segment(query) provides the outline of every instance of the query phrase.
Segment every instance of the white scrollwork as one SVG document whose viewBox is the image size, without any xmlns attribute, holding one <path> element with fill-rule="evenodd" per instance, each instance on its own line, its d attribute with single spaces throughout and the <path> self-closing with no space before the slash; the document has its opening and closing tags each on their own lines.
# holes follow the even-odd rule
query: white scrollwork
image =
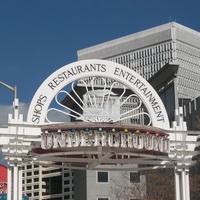
<svg viewBox="0 0 200 200">
<path fill-rule="evenodd" d="M 140 98 L 135 94 L 134 94 L 124 86 L 120 90 L 116 90 L 115 85 L 119 84 L 117 81 L 113 82 L 111 86 L 107 87 L 105 78 L 93 77 L 90 81 L 90 85 L 88 82 L 89 79 L 85 80 L 80 80 L 83 84 L 86 92 L 81 96 L 78 94 L 74 88 L 75 82 L 71 83 L 71 92 L 68 92 L 62 89 L 55 97 L 55 101 L 60 108 L 50 108 L 48 109 L 46 118 L 48 122 L 52 122 L 49 117 L 51 111 L 56 112 L 61 114 L 66 115 L 75 119 L 87 122 L 117 122 L 121 121 L 125 122 L 128 120 L 129 123 L 141 124 L 150 125 L 151 123 L 151 116 L 147 113 L 145 108 Z M 70 106 L 62 104 L 60 99 L 58 100 L 61 95 L 70 99 L 70 101 L 73 101 L 76 106 L 76 109 L 70 107 Z M 95 88 L 94 83 L 96 79 L 101 79 L 103 84 L 104 82 L 103 88 Z"/>
</svg>

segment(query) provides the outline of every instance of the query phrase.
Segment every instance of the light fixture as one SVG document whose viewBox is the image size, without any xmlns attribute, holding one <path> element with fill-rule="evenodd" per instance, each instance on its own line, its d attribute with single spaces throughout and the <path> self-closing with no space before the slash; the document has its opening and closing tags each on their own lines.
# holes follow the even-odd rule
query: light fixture
<svg viewBox="0 0 200 200">
<path fill-rule="evenodd" d="M 151 132 L 149 131 L 146 132 L 147 135 L 151 135 Z"/>
<path fill-rule="evenodd" d="M 75 128 L 73 128 L 72 127 L 71 132 L 75 132 Z"/>
<path fill-rule="evenodd" d="M 100 132 L 103 130 L 100 126 L 98 129 L 99 133 Z"/>
<path fill-rule="evenodd" d="M 136 130 L 135 133 L 140 134 L 142 132 L 140 130 Z"/>
<path fill-rule="evenodd" d="M 128 131 L 128 129 L 124 129 L 124 132 L 127 133 Z"/>
</svg>

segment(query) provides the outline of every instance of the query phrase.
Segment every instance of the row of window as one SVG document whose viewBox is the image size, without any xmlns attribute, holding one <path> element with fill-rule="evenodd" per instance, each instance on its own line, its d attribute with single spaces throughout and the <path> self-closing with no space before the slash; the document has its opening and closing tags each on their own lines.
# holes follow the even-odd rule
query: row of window
<svg viewBox="0 0 200 200">
<path fill-rule="evenodd" d="M 200 58 L 200 54 L 199 50 L 191 47 L 185 44 L 177 43 L 176 44 L 176 48 L 177 52 L 181 52 L 187 54 L 188 56 L 188 57 L 192 58 L 194 57 L 199 60 Z"/>
<path fill-rule="evenodd" d="M 195 56 L 190 56 L 189 54 L 178 51 L 177 53 L 177 57 L 178 61 L 182 62 L 186 62 L 187 64 L 196 65 L 194 66 L 199 66 L 200 62 L 200 58 L 196 58 Z"/>
<path fill-rule="evenodd" d="M 157 63 L 162 62 L 164 61 L 165 63 L 170 61 L 172 58 L 172 52 L 164 52 L 166 53 L 159 54 L 145 58 L 139 59 L 124 63 L 118 63 L 121 64 L 126 65 L 128 67 L 132 69 L 136 67 L 147 66 L 151 65 L 156 66 L 153 64 Z M 111 61 L 115 61 L 116 62 L 115 60 L 111 59 Z"/>
<path fill-rule="evenodd" d="M 171 43 L 166 43 L 156 46 L 152 47 L 137 51 L 133 52 L 129 54 L 114 58 L 112 61 L 123 64 L 124 63 L 131 62 L 131 61 L 150 57 L 154 55 L 159 55 L 157 54 L 163 55 L 167 53 L 172 51 L 172 48 L 173 44 Z"/>
<path fill-rule="evenodd" d="M 109 181 L 109 172 L 99 171 L 97 173 L 97 182 L 100 183 L 108 183 Z M 140 183 L 140 173 L 132 172 L 130 172 L 130 183 Z"/>
<path fill-rule="evenodd" d="M 173 59 L 176 59 L 182 63 L 186 60 L 187 64 L 193 65 L 198 67 L 200 64 L 200 55 L 199 51 L 184 44 L 179 43 L 171 44 L 173 43 L 167 43 L 158 46 L 152 47 L 138 51 L 132 52 L 128 54 L 113 58 L 109 59 L 110 60 L 124 65 L 132 69 L 141 75 L 147 80 L 155 73 L 162 68 L 165 64 L 173 61 Z M 173 49 L 173 45 L 175 50 L 174 55 L 174 57 L 172 49 Z M 196 71 L 195 69 L 192 71 Z"/>
<path fill-rule="evenodd" d="M 178 81 L 179 89 L 178 91 L 180 96 L 184 97 L 195 98 L 199 95 L 199 90 L 200 84 L 199 79 L 200 81 L 200 69 L 196 68 L 191 68 L 190 65 L 186 64 L 187 63 L 182 63 L 180 68 L 178 72 Z"/>
<path fill-rule="evenodd" d="M 195 91 L 197 90 L 193 90 L 189 88 L 185 87 L 181 86 L 183 87 L 179 87 L 179 91 L 178 91 L 180 99 L 181 98 L 192 98 L 190 99 L 195 98 L 200 95 Z"/>
<path fill-rule="evenodd" d="M 113 58 L 109 59 L 110 60 L 117 63 L 122 64 L 135 71 L 145 78 L 147 80 L 158 71 L 167 63 L 171 62 L 172 61 L 174 56 L 173 57 L 172 44 L 170 43 L 166 44 L 164 44 L 159 46 L 141 50 L 140 51 L 132 52 L 128 54 Z M 168 46 L 168 49 L 163 47 L 163 46 L 167 46 L 166 45 L 170 46 L 170 49 Z M 158 50 L 158 49 L 162 49 L 163 50 Z"/>
</svg>

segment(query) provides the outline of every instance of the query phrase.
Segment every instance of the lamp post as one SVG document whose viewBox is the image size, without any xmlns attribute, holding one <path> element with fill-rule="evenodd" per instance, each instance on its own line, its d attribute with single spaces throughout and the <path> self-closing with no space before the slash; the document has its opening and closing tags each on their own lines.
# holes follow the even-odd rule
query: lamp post
<svg viewBox="0 0 200 200">
<path fill-rule="evenodd" d="M 22 186 L 21 184 L 22 170 L 21 166 L 15 161 L 13 160 L 9 160 L 8 163 L 9 167 L 8 165 L 7 182 L 7 200 L 16 199 L 21 200 L 22 198 Z M 19 102 L 17 98 L 17 87 L 15 86 L 13 87 L 1 81 L 0 80 L 0 85 L 2 85 L 8 89 L 14 92 L 13 111 L 13 117 L 8 119 L 11 124 L 13 123 L 16 124 L 18 123 L 19 115 Z M 10 132 L 12 130 L 13 133 L 17 135 L 18 131 L 19 130 L 15 127 L 9 128 Z M 18 140 L 15 141 L 17 147 Z M 17 148 L 16 146 L 15 152 L 18 152 Z M 19 182 L 20 180 L 20 184 Z M 13 153 L 14 155 L 14 152 Z"/>
<path fill-rule="evenodd" d="M 13 87 L 1 81 L 0 80 L 0 84 L 12 91 L 14 92 L 14 99 L 18 98 L 17 97 L 17 89 L 16 85 Z"/>
</svg>

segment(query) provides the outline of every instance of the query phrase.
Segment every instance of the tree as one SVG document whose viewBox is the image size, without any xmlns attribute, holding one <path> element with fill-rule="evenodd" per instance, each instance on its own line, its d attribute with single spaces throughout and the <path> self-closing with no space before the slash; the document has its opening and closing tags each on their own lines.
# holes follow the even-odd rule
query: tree
<svg viewBox="0 0 200 200">
<path fill-rule="evenodd" d="M 191 167 L 190 170 L 190 194 L 191 200 L 199 200 L 200 198 L 200 157 L 199 154 L 196 158 L 197 160 L 197 164 Z"/>
<path fill-rule="evenodd" d="M 139 182 L 137 177 L 135 182 L 133 179 L 133 184 L 130 178 L 130 172 L 124 171 L 126 172 L 121 172 L 120 177 L 112 179 L 113 185 L 109 188 L 111 189 L 111 193 L 112 199 L 119 200 L 127 200 L 134 199 L 143 200 L 143 196 L 146 190 L 146 184 L 144 178 L 144 176 L 140 176 L 139 173 L 131 172 L 133 174 L 131 174 L 134 180 L 134 175 L 135 173 L 135 177 L 139 175 Z"/>
<path fill-rule="evenodd" d="M 174 169 L 170 168 L 166 169 L 162 169 L 150 170 L 146 172 L 147 186 L 147 194 L 145 198 L 145 200 L 174 200 L 175 198 L 175 188 L 174 173 Z"/>
<path fill-rule="evenodd" d="M 120 178 L 113 179 L 114 185 L 111 186 L 112 199 L 121 200 L 128 200 L 132 199 L 143 200 L 175 200 L 175 189 L 174 170 L 172 167 L 167 169 L 160 169 L 144 171 L 141 172 L 143 179 L 140 178 L 141 183 L 130 183 L 130 172 L 122 172 Z M 196 159 L 198 163 L 190 167 L 190 200 L 200 200 L 200 155 Z"/>
<path fill-rule="evenodd" d="M 111 187 L 111 191 L 113 199 L 120 200 L 128 200 L 132 199 L 143 200 L 173 200 L 175 199 L 174 178 L 174 173 L 173 169 L 158 169 L 156 170 L 150 170 L 143 172 L 137 173 L 141 175 L 140 176 L 139 182 L 135 181 L 134 183 L 130 183 L 130 177 L 131 173 L 129 172 L 122 172 L 120 178 L 113 179 L 114 186 L 113 184 Z"/>
</svg>

